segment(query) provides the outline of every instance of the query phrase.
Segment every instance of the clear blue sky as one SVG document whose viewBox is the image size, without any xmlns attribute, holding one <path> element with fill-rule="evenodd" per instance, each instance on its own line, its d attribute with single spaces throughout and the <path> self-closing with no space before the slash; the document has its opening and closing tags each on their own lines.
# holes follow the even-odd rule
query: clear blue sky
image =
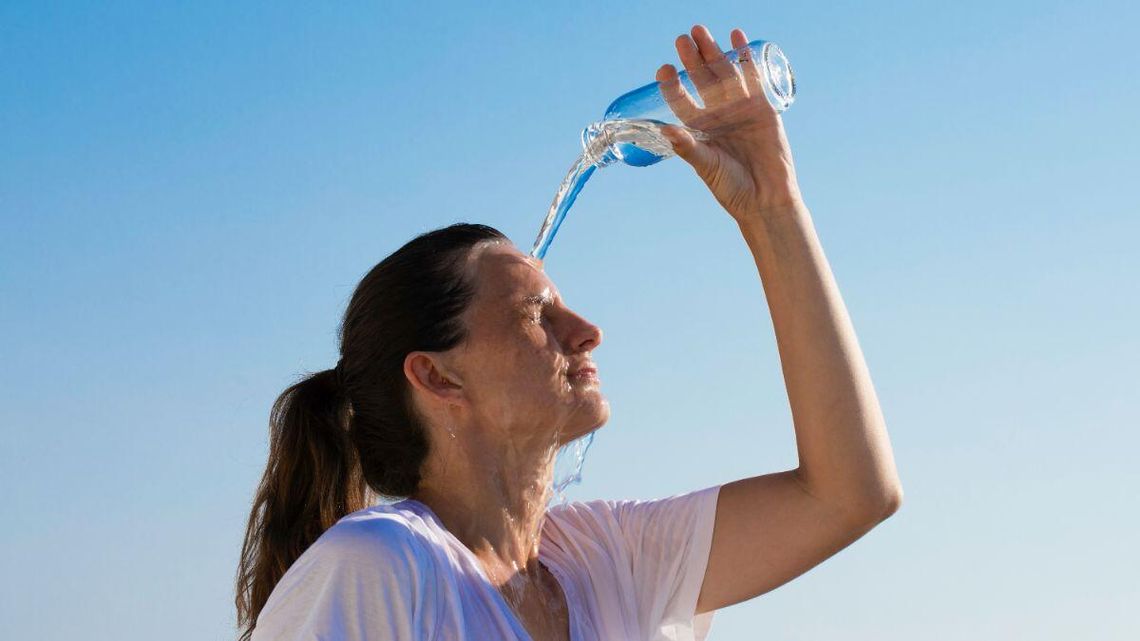
<svg viewBox="0 0 1140 641">
<path fill-rule="evenodd" d="M 335 327 L 355 283 L 374 263 L 419 232 L 461 220 L 492 223 L 528 249 L 557 184 L 576 153 L 578 132 L 617 95 L 650 80 L 658 64 L 674 60 L 672 38 L 700 20 L 723 42 L 734 25 L 783 45 L 799 77 L 799 99 L 785 117 L 804 193 L 857 330 L 883 406 L 905 492 L 903 509 L 867 536 L 789 585 L 716 615 L 711 640 L 1120 640 L 1137 638 L 1140 403 L 1138 164 L 1140 96 L 1135 4 L 1122 2 L 793 3 L 632 3 L 248 3 L 3 3 L 0 7 L 0 523 L 0 638 L 220 640 L 233 637 L 232 581 L 250 499 L 264 465 L 269 404 L 298 374 L 335 363 Z M 572 498 L 658 497 L 796 466 L 792 426 L 762 286 L 736 228 L 681 160 L 647 168 L 606 168 L 587 186 L 548 255 L 548 270 L 572 306 L 605 329 L 605 343 L 595 352 L 614 416 L 598 434 Z"/>
</svg>

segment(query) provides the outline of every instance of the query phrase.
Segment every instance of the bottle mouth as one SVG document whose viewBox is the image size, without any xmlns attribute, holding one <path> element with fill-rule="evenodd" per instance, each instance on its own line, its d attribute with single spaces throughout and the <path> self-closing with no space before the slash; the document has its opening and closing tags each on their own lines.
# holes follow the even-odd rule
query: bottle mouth
<svg viewBox="0 0 1140 641">
<path fill-rule="evenodd" d="M 582 132 L 581 139 L 583 151 L 583 158 L 590 164 L 600 167 L 610 164 L 617 159 L 612 152 L 614 142 L 611 130 L 606 125 L 604 120 L 589 124 Z"/>
</svg>

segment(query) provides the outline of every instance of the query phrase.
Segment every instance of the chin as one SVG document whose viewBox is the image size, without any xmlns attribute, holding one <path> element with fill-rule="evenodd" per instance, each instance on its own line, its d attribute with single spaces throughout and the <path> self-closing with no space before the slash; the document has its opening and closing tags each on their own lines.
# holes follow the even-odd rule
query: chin
<svg viewBox="0 0 1140 641">
<path fill-rule="evenodd" d="M 559 446 L 562 446 L 575 440 L 585 436 L 594 431 L 600 428 L 607 423 L 610 416 L 610 409 L 608 401 L 603 396 L 599 401 L 590 406 L 590 415 L 587 420 L 584 416 L 582 422 L 575 426 L 576 429 L 568 430 L 560 435 Z"/>
</svg>

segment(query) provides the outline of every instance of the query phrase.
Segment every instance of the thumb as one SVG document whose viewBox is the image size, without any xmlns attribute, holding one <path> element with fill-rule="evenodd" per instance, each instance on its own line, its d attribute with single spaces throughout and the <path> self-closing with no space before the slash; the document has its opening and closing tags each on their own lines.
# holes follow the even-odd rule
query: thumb
<svg viewBox="0 0 1140 641">
<path fill-rule="evenodd" d="M 667 125 L 661 129 L 663 134 L 669 141 L 675 153 L 693 167 L 699 176 L 706 178 L 711 175 L 715 163 L 713 153 L 710 147 L 703 142 L 696 140 L 687 129 L 673 125 Z"/>
</svg>

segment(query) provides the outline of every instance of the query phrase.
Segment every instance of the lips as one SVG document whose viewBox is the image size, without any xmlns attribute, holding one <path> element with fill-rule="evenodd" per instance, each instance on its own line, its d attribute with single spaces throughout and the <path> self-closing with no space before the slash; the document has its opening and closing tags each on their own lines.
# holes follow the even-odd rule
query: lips
<svg viewBox="0 0 1140 641">
<path fill-rule="evenodd" d="M 572 371 L 567 374 L 568 377 L 574 380 L 595 380 L 597 377 L 597 370 L 595 366 L 591 365 L 586 365 Z"/>
<path fill-rule="evenodd" d="M 587 373 L 594 374 L 596 375 L 597 371 L 596 367 L 592 362 L 588 361 L 579 365 L 578 367 L 568 371 L 567 375 L 572 377 Z"/>
</svg>

